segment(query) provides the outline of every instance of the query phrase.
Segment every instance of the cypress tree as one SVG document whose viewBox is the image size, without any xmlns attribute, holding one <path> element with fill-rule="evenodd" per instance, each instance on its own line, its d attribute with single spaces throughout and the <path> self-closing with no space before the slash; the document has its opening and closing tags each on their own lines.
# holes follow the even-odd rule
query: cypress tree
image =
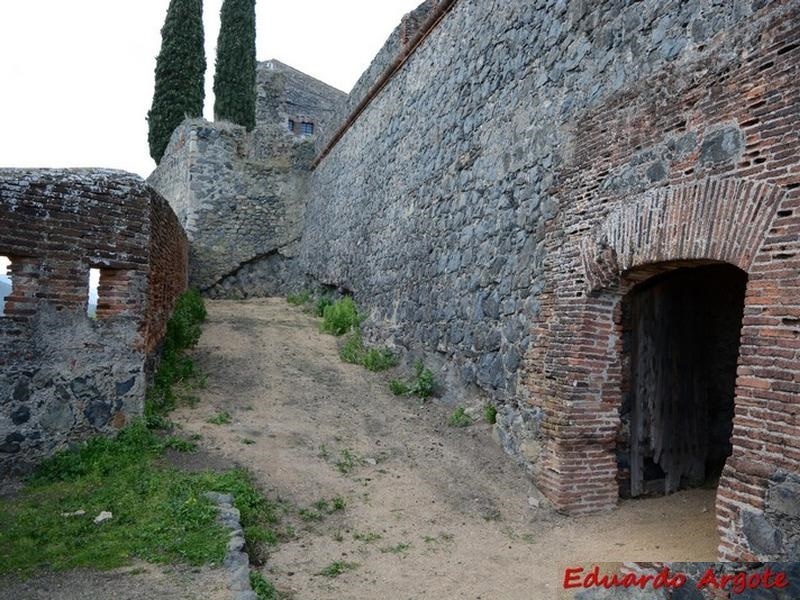
<svg viewBox="0 0 800 600">
<path fill-rule="evenodd" d="M 255 126 L 256 78 L 256 31 L 255 0 L 224 0 L 222 6 L 215 69 L 214 89 L 215 97 L 214 112 L 216 120 L 226 120 L 244 126 L 250 131 Z"/>
<path fill-rule="evenodd" d="M 202 116 L 204 96 L 204 79 L 206 67 L 202 13 L 203 7 L 202 0 L 171 0 L 161 32 L 162 43 L 155 70 L 155 87 L 152 105 L 147 117 L 149 129 L 148 137 L 151 155 L 157 164 L 161 160 L 174 130 L 185 118 Z"/>
</svg>

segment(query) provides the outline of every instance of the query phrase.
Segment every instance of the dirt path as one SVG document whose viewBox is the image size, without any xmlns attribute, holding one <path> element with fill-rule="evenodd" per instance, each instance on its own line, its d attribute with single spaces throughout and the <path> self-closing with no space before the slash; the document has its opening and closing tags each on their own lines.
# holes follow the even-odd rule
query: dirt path
<svg viewBox="0 0 800 600">
<path fill-rule="evenodd" d="M 296 538 L 277 547 L 262 570 L 265 576 L 296 600 L 458 598 L 515 600 L 557 597 L 564 566 L 592 561 L 655 560 L 713 561 L 716 548 L 712 491 L 681 492 L 668 498 L 624 502 L 613 512 L 582 518 L 568 518 L 528 504 L 537 492 L 492 439 L 490 426 L 481 423 L 462 430 L 446 426 L 448 409 L 389 394 L 385 377 L 339 361 L 335 338 L 319 333 L 317 320 L 279 299 L 209 302 L 209 319 L 196 354 L 209 379 L 198 406 L 178 410 L 173 417 L 189 433 L 202 434 L 201 445 L 251 469 L 266 490 L 298 507 L 306 507 L 321 499 L 346 498 L 347 507 L 319 521 L 295 520 Z M 318 574 L 335 560 L 358 565 L 333 578 Z M 233 423 L 217 426 L 206 421 L 222 409 L 231 413 Z"/>
</svg>

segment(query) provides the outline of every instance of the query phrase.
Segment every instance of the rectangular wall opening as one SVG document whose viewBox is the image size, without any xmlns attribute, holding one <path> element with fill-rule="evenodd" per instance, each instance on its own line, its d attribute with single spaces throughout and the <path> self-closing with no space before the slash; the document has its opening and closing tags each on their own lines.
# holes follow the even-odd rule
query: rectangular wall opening
<svg viewBox="0 0 800 600">
<path fill-rule="evenodd" d="M 0 317 L 6 316 L 6 299 L 11 295 L 13 287 L 11 272 L 11 261 L 9 257 L 0 255 Z"/>
<path fill-rule="evenodd" d="M 93 319 L 97 318 L 97 312 L 100 277 L 100 269 L 96 268 L 90 268 L 89 273 L 89 281 L 87 307 L 87 315 Z"/>
</svg>

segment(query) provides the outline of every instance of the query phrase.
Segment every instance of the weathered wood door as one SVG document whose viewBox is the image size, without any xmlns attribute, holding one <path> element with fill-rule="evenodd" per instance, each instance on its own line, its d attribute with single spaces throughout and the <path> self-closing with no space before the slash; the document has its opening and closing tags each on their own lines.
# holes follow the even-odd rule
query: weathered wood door
<svg viewBox="0 0 800 600">
<path fill-rule="evenodd" d="M 744 274 L 728 266 L 682 270 L 643 286 L 630 296 L 632 401 L 630 420 L 631 474 L 631 495 L 635 497 L 644 493 L 645 460 L 654 462 L 664 472 L 664 493 L 676 492 L 682 480 L 701 481 L 705 478 L 710 444 L 727 444 L 725 427 L 729 436 L 745 281 Z M 721 436 L 715 433 L 721 428 L 714 424 L 720 419 L 727 420 Z"/>
</svg>

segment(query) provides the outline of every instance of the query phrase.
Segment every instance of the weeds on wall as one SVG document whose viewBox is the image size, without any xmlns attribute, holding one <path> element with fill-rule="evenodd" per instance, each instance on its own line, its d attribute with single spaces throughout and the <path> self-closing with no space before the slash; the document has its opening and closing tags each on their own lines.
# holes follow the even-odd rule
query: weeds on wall
<svg viewBox="0 0 800 600">
<path fill-rule="evenodd" d="M 497 411 L 496 407 L 488 403 L 483 410 L 483 416 L 486 423 L 491 424 L 496 424 Z"/>
<path fill-rule="evenodd" d="M 167 326 L 162 348 L 161 359 L 145 400 L 145 418 L 149 426 L 158 428 L 165 426 L 165 417 L 176 405 L 175 385 L 184 382 L 188 382 L 197 378 L 198 374 L 193 360 L 184 353 L 195 346 L 201 336 L 201 324 L 206 320 L 207 312 L 202 298 L 197 290 L 192 289 L 186 291 L 179 297 Z"/>
<path fill-rule="evenodd" d="M 410 378 L 405 380 L 397 379 L 393 379 L 389 382 L 389 386 L 392 393 L 396 395 L 411 395 L 416 396 L 424 400 L 431 397 L 434 393 L 437 384 L 432 371 L 424 367 L 423 363 L 419 360 L 414 363 L 414 375 Z"/>
<path fill-rule="evenodd" d="M 339 351 L 340 357 L 344 362 L 361 365 L 371 371 L 376 372 L 383 371 L 396 366 L 398 362 L 397 358 L 393 352 L 387 348 L 368 348 L 364 345 L 360 329 L 355 329 L 348 334 Z"/>
<path fill-rule="evenodd" d="M 358 312 L 352 297 L 346 296 L 324 307 L 322 316 L 323 320 L 321 327 L 324 332 L 337 336 L 341 336 L 359 327 L 361 321 L 361 317 Z"/>
</svg>

